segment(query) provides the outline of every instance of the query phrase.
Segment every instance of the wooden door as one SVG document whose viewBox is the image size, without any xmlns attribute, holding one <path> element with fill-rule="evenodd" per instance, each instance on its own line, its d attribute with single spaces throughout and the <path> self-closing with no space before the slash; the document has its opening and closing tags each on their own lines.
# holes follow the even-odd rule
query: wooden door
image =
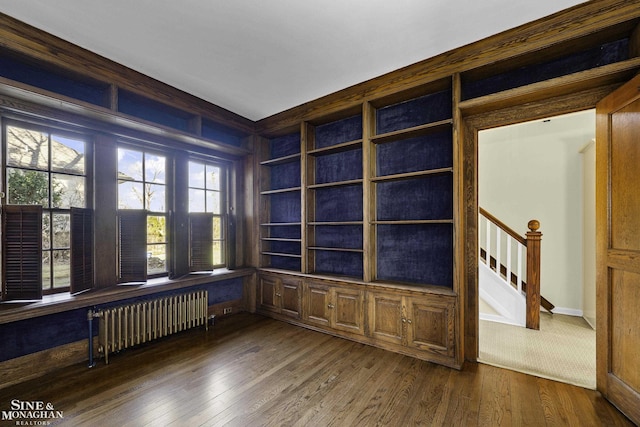
<svg viewBox="0 0 640 427">
<path fill-rule="evenodd" d="M 599 102 L 596 108 L 597 176 L 596 215 L 597 231 L 597 387 L 602 394 L 637 424 L 640 424 L 640 75 L 632 80 Z"/>
</svg>

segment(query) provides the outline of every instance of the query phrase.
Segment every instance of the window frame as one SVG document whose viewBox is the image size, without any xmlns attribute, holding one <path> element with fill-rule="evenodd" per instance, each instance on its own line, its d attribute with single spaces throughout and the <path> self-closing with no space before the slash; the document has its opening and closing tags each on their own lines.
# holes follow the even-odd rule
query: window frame
<svg viewBox="0 0 640 427">
<path fill-rule="evenodd" d="M 72 240 L 71 235 L 71 208 L 93 209 L 93 168 L 94 134 L 84 129 L 79 129 L 72 125 L 67 126 L 57 123 L 52 123 L 45 120 L 36 120 L 18 115 L 8 117 L 4 114 L 1 119 L 1 142 L 0 147 L 2 190 L 5 195 L 3 202 L 7 204 L 10 194 L 10 189 L 8 188 L 9 170 L 35 171 L 45 173 L 47 177 L 47 207 L 43 206 L 43 239 L 44 237 L 44 222 L 48 220 L 49 224 L 48 247 L 42 244 L 40 249 L 42 268 L 42 281 L 48 276 L 49 280 L 47 288 L 42 283 L 42 295 L 49 295 L 70 292 L 73 279 L 73 271 L 71 265 Z M 13 166 L 9 164 L 10 160 L 8 153 L 8 127 L 14 127 L 31 131 L 47 134 L 47 163 L 46 170 L 36 167 Z M 52 136 L 59 136 L 84 142 L 84 174 L 56 171 L 52 165 L 53 157 Z M 52 206 L 53 175 L 80 177 L 84 180 L 84 206 L 56 207 Z M 53 253 L 67 250 L 69 258 L 69 285 L 54 287 L 54 263 L 50 261 L 47 267 L 49 271 L 45 275 L 44 254 L 49 253 L 49 259 L 53 261 Z M 66 215 L 68 222 L 69 240 L 66 247 L 54 247 L 54 230 L 52 224 L 54 215 Z"/>
<path fill-rule="evenodd" d="M 134 281 L 144 281 L 151 279 L 172 276 L 172 240 L 171 231 L 172 209 L 174 190 L 172 183 L 174 182 L 174 173 L 172 165 L 174 158 L 173 154 L 168 150 L 164 150 L 153 144 L 140 144 L 132 143 L 124 139 L 118 139 L 116 146 L 116 157 L 120 149 L 142 153 L 143 168 L 141 172 L 142 180 L 121 180 L 119 174 L 120 170 L 119 159 L 116 165 L 117 171 L 115 186 L 117 197 L 116 215 L 118 223 L 118 239 L 117 256 L 118 272 L 117 283 L 123 283 Z M 144 211 L 146 215 L 146 227 L 148 231 L 149 217 L 164 217 L 165 228 L 164 226 L 165 241 L 149 243 L 148 234 L 145 243 L 148 255 L 150 245 L 163 245 L 165 250 L 165 267 L 164 271 L 149 274 L 148 267 L 148 260 L 144 270 L 144 278 L 127 275 L 123 277 L 121 273 L 121 240 L 123 236 L 120 233 L 121 211 Z M 120 186 L 121 182 L 130 182 L 141 183 L 145 192 L 147 184 L 164 185 L 164 211 L 154 211 L 147 209 L 145 198 L 143 196 L 142 208 L 120 208 Z M 146 154 L 164 158 L 164 183 L 157 183 L 146 180 Z"/>
<path fill-rule="evenodd" d="M 85 157 L 84 174 L 78 173 L 84 180 L 84 208 L 78 208 L 92 211 L 84 214 L 85 219 L 76 221 L 83 233 L 91 233 L 92 243 L 78 245 L 74 256 L 74 238 L 70 236 L 69 247 L 55 249 L 68 249 L 71 259 L 77 258 L 76 267 L 70 264 L 70 286 L 54 288 L 50 291 L 46 290 L 42 295 L 56 298 L 61 295 L 99 289 L 114 288 L 124 282 L 118 279 L 119 261 L 118 230 L 118 161 L 117 149 L 123 148 L 165 157 L 165 212 L 159 213 L 166 218 L 166 238 L 164 242 L 166 257 L 165 272 L 145 277 L 144 283 L 156 283 L 166 278 L 174 280 L 190 273 L 189 258 L 191 243 L 188 234 L 181 230 L 189 221 L 188 192 L 189 186 L 188 175 L 182 175 L 182 169 L 188 169 L 190 161 L 220 168 L 220 211 L 221 237 L 215 241 L 220 245 L 221 260 L 213 268 L 222 270 L 235 268 L 235 249 L 230 246 L 234 244 L 233 211 L 230 205 L 236 201 L 236 160 L 218 155 L 215 150 L 209 152 L 180 144 L 173 146 L 170 139 L 156 138 L 152 136 L 125 132 L 76 123 L 72 120 L 61 122 L 51 117 L 32 117 L 16 112 L 3 112 L 0 116 L 0 146 L 2 157 L 0 161 L 0 191 L 6 190 L 8 172 L 13 166 L 7 165 L 7 142 L 5 126 L 15 126 L 29 130 L 45 132 L 46 136 L 59 135 L 84 141 Z M 47 165 L 47 178 L 59 172 L 65 175 L 66 169 L 58 172 L 54 164 L 53 168 Z M 73 216 L 70 208 L 52 208 L 48 211 L 61 212 Z M 73 284 L 75 271 L 78 271 L 77 288 Z M 90 258 L 84 257 L 87 247 L 91 247 Z"/>
<path fill-rule="evenodd" d="M 196 216 L 201 216 L 208 213 L 212 216 L 212 221 L 219 217 L 220 221 L 220 239 L 211 238 L 212 252 L 217 241 L 220 248 L 220 263 L 214 263 L 212 258 L 211 265 L 211 270 L 218 268 L 226 268 L 229 264 L 229 213 L 230 187 L 230 177 L 231 167 L 230 162 L 224 160 L 192 155 L 188 157 L 186 166 L 189 171 L 192 163 L 205 166 L 205 171 L 208 166 L 220 169 L 220 178 L 219 189 L 208 189 L 206 179 L 205 178 L 203 187 L 191 185 L 191 173 L 189 172 L 188 178 L 186 183 L 187 189 L 187 194 L 190 195 L 192 190 L 200 190 L 205 192 L 205 211 L 191 211 L 190 206 L 192 200 L 188 200 L 187 206 L 187 210 L 190 220 L 189 265 L 190 271 L 199 271 L 202 269 L 196 267 L 206 264 L 200 260 L 192 259 L 193 245 L 192 246 L 191 214 L 196 214 Z M 220 214 L 214 213 L 207 210 L 207 192 L 220 192 Z"/>
</svg>

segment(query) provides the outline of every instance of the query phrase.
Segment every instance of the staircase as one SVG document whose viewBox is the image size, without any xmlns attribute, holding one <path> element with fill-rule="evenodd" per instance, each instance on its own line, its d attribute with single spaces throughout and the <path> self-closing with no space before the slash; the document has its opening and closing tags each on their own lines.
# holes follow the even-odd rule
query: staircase
<svg viewBox="0 0 640 427">
<path fill-rule="evenodd" d="M 539 329 L 540 306 L 551 312 L 555 306 L 540 295 L 540 248 L 542 233 L 538 231 L 540 223 L 535 220 L 529 221 L 529 232 L 523 237 L 487 211 L 480 207 L 479 224 L 480 259 L 479 266 L 479 295 L 497 314 L 481 313 L 481 318 L 524 326 L 531 329 Z"/>
</svg>

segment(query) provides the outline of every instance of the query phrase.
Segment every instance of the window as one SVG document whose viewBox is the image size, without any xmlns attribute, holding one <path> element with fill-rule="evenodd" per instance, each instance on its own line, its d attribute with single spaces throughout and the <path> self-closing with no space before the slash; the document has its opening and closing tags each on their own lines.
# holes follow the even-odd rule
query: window
<svg viewBox="0 0 640 427">
<path fill-rule="evenodd" d="M 5 161 L 4 168 L 6 188 L 6 204 L 11 205 L 42 205 L 42 238 L 41 253 L 43 293 L 68 291 L 71 284 L 71 208 L 87 208 L 87 141 L 84 136 L 36 126 L 9 123 L 3 127 Z"/>
<path fill-rule="evenodd" d="M 226 185 L 225 170 L 222 166 L 198 161 L 189 161 L 189 197 L 191 265 L 191 270 L 205 270 L 225 266 L 225 250 L 226 218 L 224 214 L 226 203 L 224 190 Z"/>
<path fill-rule="evenodd" d="M 164 275 L 168 273 L 167 208 L 166 157 L 158 154 L 120 147 L 118 151 L 118 201 L 120 232 L 120 281 L 144 280 L 148 277 Z"/>
</svg>

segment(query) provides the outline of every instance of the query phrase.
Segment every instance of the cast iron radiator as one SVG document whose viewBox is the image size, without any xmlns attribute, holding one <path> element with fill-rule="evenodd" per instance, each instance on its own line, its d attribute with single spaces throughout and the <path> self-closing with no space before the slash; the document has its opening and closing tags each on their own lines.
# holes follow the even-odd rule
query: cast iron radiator
<svg viewBox="0 0 640 427">
<path fill-rule="evenodd" d="M 99 317 L 99 343 L 98 352 L 104 356 L 105 364 L 108 364 L 108 355 L 133 346 L 150 341 L 188 329 L 203 325 L 208 329 L 207 317 L 208 313 L 208 291 L 200 291 L 166 297 L 90 312 L 88 317 Z"/>
</svg>

